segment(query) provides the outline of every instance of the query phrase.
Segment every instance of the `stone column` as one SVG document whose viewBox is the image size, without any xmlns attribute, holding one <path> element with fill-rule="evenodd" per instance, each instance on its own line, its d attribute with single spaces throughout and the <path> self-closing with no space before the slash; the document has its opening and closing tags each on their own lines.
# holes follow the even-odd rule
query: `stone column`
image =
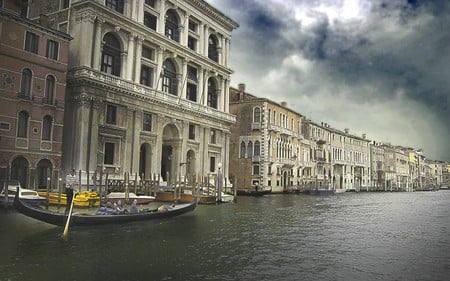
<svg viewBox="0 0 450 281">
<path fill-rule="evenodd" d="M 128 80 L 132 80 L 133 78 L 133 66 L 138 62 L 134 61 L 134 60 L 135 40 L 136 39 L 134 39 L 136 35 L 132 33 L 129 34 L 128 47 L 127 62 L 127 66 L 126 79 Z"/>
<path fill-rule="evenodd" d="M 205 40 L 204 37 L 204 25 L 205 24 L 201 23 L 199 25 L 199 32 L 198 30 L 199 35 L 198 48 L 198 53 L 200 54 L 204 54 L 204 45 L 203 40 Z"/>
<path fill-rule="evenodd" d="M 102 39 L 103 41 L 102 34 L 102 26 L 105 21 L 102 17 L 97 17 L 95 21 L 95 36 L 93 44 L 94 44 L 93 49 L 92 68 L 97 69 L 95 70 L 100 70 L 100 63 L 102 48 Z"/>
<path fill-rule="evenodd" d="M 226 79 L 224 79 L 224 112 L 228 113 L 229 111 L 229 84 L 230 79 L 229 77 Z"/>
<path fill-rule="evenodd" d="M 203 71 L 204 71 L 202 67 L 199 67 L 198 72 L 198 82 L 197 87 L 198 91 L 197 96 L 197 103 L 202 104 L 203 95 L 204 95 L 203 89 L 204 79 Z"/>
<path fill-rule="evenodd" d="M 204 30 L 203 41 L 203 53 L 207 58 L 208 54 L 208 49 L 209 33 L 209 26 L 205 24 Z"/>
<path fill-rule="evenodd" d="M 135 70 L 134 79 L 135 83 L 140 83 L 141 69 L 141 65 L 142 49 L 143 37 L 139 36 L 137 36 L 136 41 L 136 51 L 135 55 L 136 57 L 135 66 Z"/>
<path fill-rule="evenodd" d="M 158 20 L 157 28 L 157 32 L 161 34 L 164 34 L 165 30 L 165 17 L 166 13 L 165 8 L 165 4 L 166 0 L 160 0 L 160 8 L 159 12 L 160 12 Z"/>
<path fill-rule="evenodd" d="M 161 76 L 163 69 L 163 56 L 164 50 L 163 48 L 159 48 L 157 51 L 157 63 L 156 80 L 155 91 L 162 89 L 162 80 Z"/>
<path fill-rule="evenodd" d="M 189 17 L 190 17 L 189 13 L 187 13 L 185 14 L 183 30 L 183 35 L 180 42 L 183 46 L 187 46 L 188 44 L 189 26 Z"/>
<path fill-rule="evenodd" d="M 188 61 L 185 59 L 183 59 L 182 64 L 182 68 L 181 79 L 179 89 L 179 99 L 183 98 L 186 99 L 187 79 L 187 65 Z"/>
<path fill-rule="evenodd" d="M 84 12 L 78 16 L 78 20 L 80 23 L 80 27 L 78 36 L 78 46 L 79 50 L 83 50 L 82 54 L 80 54 L 80 60 L 79 62 L 80 66 L 85 66 L 90 67 L 92 60 L 92 52 L 94 36 L 94 27 L 95 15 L 88 12 Z"/>
</svg>

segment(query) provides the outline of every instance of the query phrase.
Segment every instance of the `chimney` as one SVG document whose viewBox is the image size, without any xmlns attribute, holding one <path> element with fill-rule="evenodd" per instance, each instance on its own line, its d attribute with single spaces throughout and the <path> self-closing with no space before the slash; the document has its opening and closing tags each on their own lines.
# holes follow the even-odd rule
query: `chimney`
<svg viewBox="0 0 450 281">
<path fill-rule="evenodd" d="M 238 83 L 238 88 L 241 93 L 245 92 L 245 84 L 244 83 L 240 83 L 239 85 Z"/>
<path fill-rule="evenodd" d="M 282 101 L 281 104 L 281 106 L 286 107 L 287 107 L 287 102 L 286 101 Z"/>
<path fill-rule="evenodd" d="M 346 128 L 344 130 L 346 134 L 349 134 L 349 130 L 350 129 Z"/>
<path fill-rule="evenodd" d="M 362 137 L 365 141 L 366 137 L 366 134 L 364 133 L 363 132 Z"/>
<path fill-rule="evenodd" d="M 48 28 L 49 26 L 49 19 L 48 15 L 42 14 L 40 14 L 39 19 L 39 21 L 40 25 L 41 25 Z"/>
</svg>

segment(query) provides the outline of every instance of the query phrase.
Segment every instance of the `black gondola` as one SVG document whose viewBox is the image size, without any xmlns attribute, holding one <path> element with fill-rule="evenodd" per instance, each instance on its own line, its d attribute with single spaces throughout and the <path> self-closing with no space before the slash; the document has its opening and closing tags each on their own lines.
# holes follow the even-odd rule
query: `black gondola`
<svg viewBox="0 0 450 281">
<path fill-rule="evenodd" d="M 118 224 L 136 221 L 142 221 L 168 218 L 178 216 L 194 210 L 197 205 L 198 199 L 197 197 L 193 202 L 180 204 L 166 205 L 162 208 L 138 212 L 139 213 L 124 213 L 112 215 L 100 215 L 81 213 L 72 213 L 70 222 L 70 226 L 85 226 L 107 224 Z M 44 222 L 63 227 L 65 226 L 67 219 L 67 215 L 63 213 L 52 212 L 39 207 L 30 206 L 20 200 L 16 194 L 14 201 L 14 205 L 17 211 L 25 215 Z"/>
<path fill-rule="evenodd" d="M 254 190 L 238 189 L 237 191 L 237 195 L 240 196 L 262 196 L 268 194 L 270 194 L 272 190 L 270 189 L 258 190 Z"/>
</svg>

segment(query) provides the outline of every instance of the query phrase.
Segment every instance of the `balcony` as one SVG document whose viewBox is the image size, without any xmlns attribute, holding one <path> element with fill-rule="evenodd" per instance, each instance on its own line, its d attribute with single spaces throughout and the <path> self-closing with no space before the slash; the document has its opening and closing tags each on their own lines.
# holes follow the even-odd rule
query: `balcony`
<svg viewBox="0 0 450 281">
<path fill-rule="evenodd" d="M 68 73 L 68 78 L 71 83 L 85 83 L 85 82 L 96 85 L 101 84 L 102 87 L 113 89 L 125 96 L 146 102 L 150 100 L 153 100 L 160 104 L 163 104 L 169 107 L 175 107 L 185 111 L 189 111 L 193 114 L 206 116 L 215 118 L 223 122 L 227 122 L 231 124 L 236 122 L 236 117 L 233 115 L 186 99 L 182 99 L 178 96 L 173 95 L 139 84 L 115 76 L 109 75 L 87 67 L 79 67 Z"/>
<path fill-rule="evenodd" d="M 251 129 L 254 130 L 261 130 L 261 123 L 259 122 L 253 122 L 251 126 Z"/>
</svg>

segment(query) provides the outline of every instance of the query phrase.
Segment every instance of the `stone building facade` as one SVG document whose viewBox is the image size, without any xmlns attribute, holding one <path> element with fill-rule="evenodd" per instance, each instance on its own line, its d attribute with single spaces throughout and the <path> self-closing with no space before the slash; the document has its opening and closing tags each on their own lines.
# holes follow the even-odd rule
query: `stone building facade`
<svg viewBox="0 0 450 281">
<path fill-rule="evenodd" d="M 71 38 L 66 34 L 48 27 L 44 21 L 40 24 L 26 18 L 27 7 L 19 1 L 10 1 L 6 0 L 0 2 L 0 99 L 0 179 L 10 178 L 19 180 L 22 186 L 33 189 L 45 187 L 49 184 L 56 188 L 60 175 L 60 169 L 62 158 L 63 127 L 65 100 L 66 77 L 68 64 L 68 46 Z M 47 178 L 56 179 L 49 183 Z"/>
<path fill-rule="evenodd" d="M 230 88 L 230 112 L 236 115 L 237 122 L 231 128 L 230 165 L 230 174 L 233 184 L 236 188 L 249 190 L 258 188 L 265 189 L 271 189 L 273 193 L 287 191 L 300 181 L 302 176 L 299 158 L 303 159 L 303 154 L 301 142 L 303 138 L 301 133 L 303 116 L 287 108 L 284 103 L 279 104 L 264 98 L 259 98 L 245 92 L 245 84 L 240 84 L 238 89 Z"/>
<path fill-rule="evenodd" d="M 132 0 L 56 1 L 34 1 L 30 8 L 34 16 L 44 13 L 54 27 L 66 30 L 74 38 L 70 45 L 70 53 L 64 143 L 63 170 L 73 168 L 91 173 L 101 170 L 109 174 L 110 178 L 122 178 L 124 171 L 141 176 L 146 179 L 159 174 L 166 183 L 190 175 L 203 175 L 217 173 L 219 167 L 223 167 L 223 176 L 228 178 L 230 127 L 236 121 L 228 107 L 230 75 L 229 60 L 231 32 L 239 25 L 203 0 Z M 36 2 L 46 2 L 45 6 Z"/>
<path fill-rule="evenodd" d="M 258 187 L 272 190 L 272 192 L 288 192 L 294 190 L 304 190 L 316 188 L 329 189 L 339 188 L 349 190 L 369 189 L 370 181 L 370 141 L 363 137 L 351 135 L 348 131 L 340 131 L 323 123 L 319 124 L 307 119 L 302 115 L 288 108 L 286 103 L 278 103 L 264 98 L 260 98 L 245 92 L 245 84 L 240 84 L 238 89 L 230 88 L 230 112 L 236 115 L 236 123 L 231 127 L 230 166 L 230 175 L 236 188 L 249 190 Z"/>
</svg>

